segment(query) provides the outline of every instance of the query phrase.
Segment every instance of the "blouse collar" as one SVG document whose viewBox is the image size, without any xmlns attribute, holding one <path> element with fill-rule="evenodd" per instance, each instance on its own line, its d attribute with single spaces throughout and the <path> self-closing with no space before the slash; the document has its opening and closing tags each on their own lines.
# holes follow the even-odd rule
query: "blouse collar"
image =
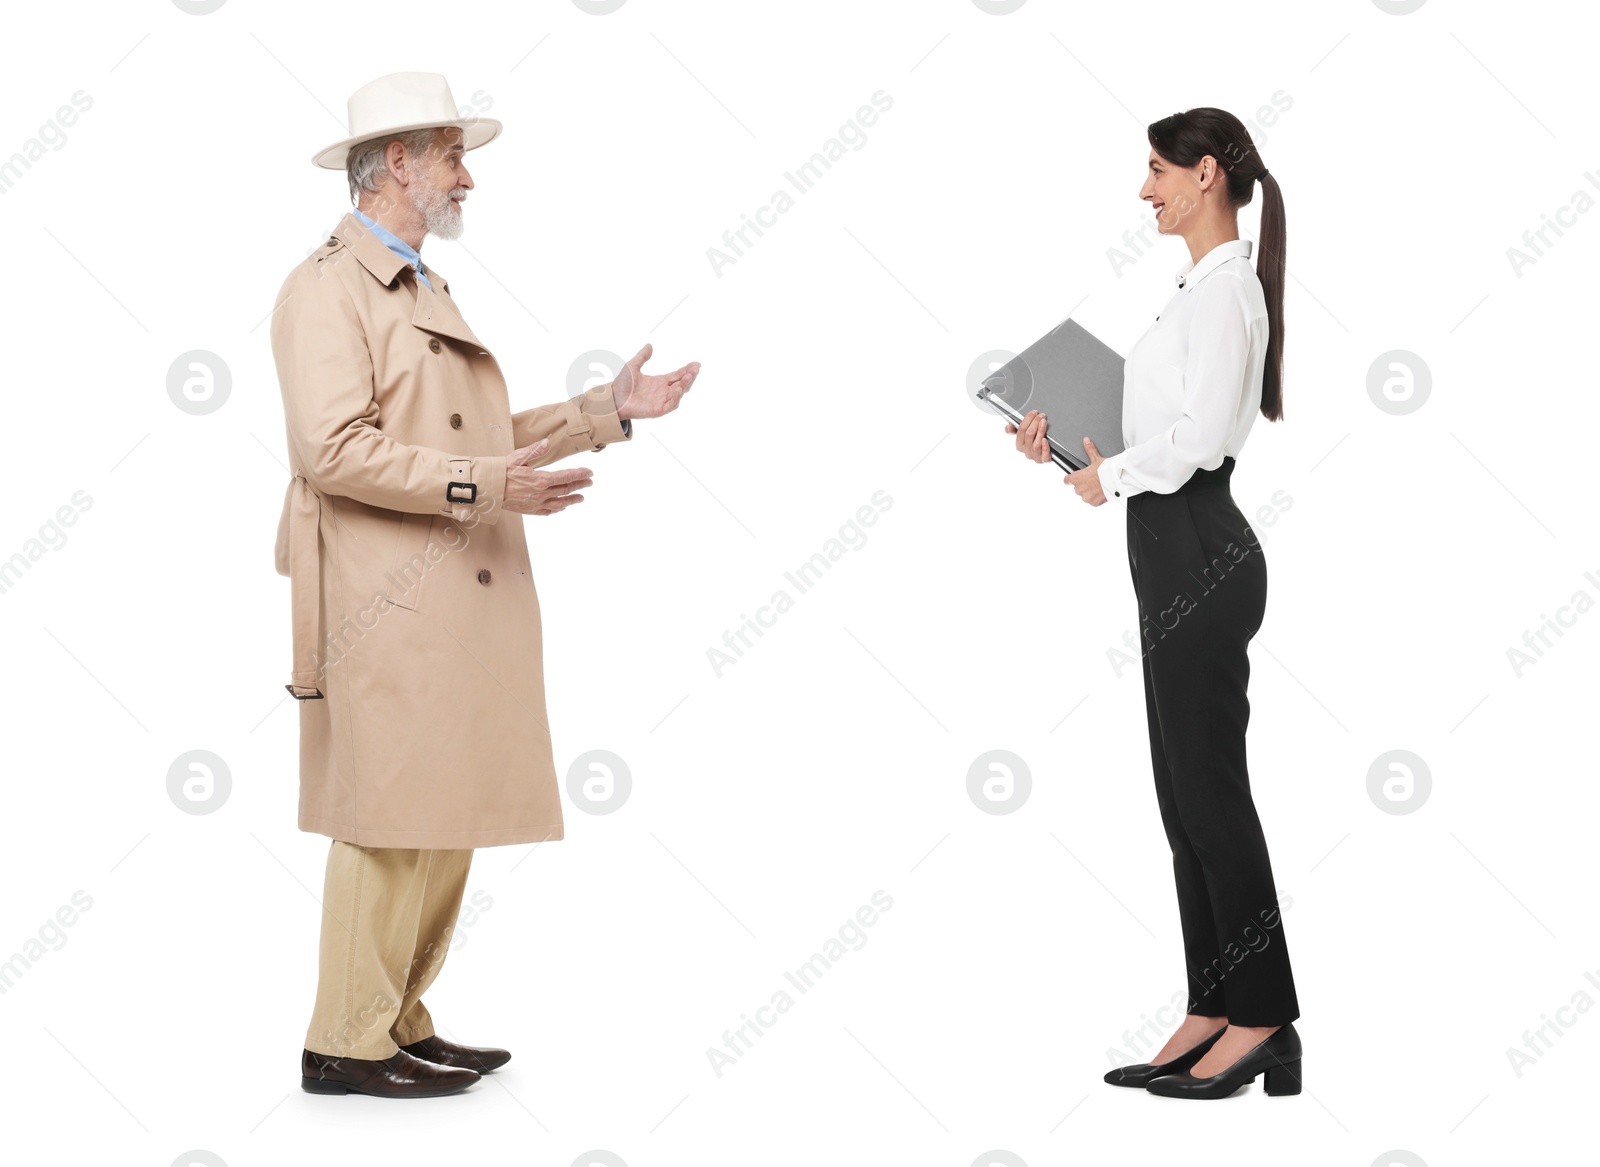
<svg viewBox="0 0 1600 1167">
<path fill-rule="evenodd" d="M 1235 239 L 1218 244 L 1203 256 L 1198 262 L 1190 261 L 1178 270 L 1175 277 L 1178 287 L 1184 291 L 1196 285 L 1209 273 L 1224 262 L 1237 256 L 1249 258 L 1253 247 L 1252 241 L 1247 239 Z"/>
</svg>

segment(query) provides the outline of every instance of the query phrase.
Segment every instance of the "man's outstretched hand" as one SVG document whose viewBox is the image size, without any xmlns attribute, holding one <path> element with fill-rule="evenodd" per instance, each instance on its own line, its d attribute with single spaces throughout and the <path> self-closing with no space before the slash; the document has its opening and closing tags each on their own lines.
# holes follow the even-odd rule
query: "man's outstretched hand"
<svg viewBox="0 0 1600 1167">
<path fill-rule="evenodd" d="M 519 514 L 552 515 L 584 500 L 579 491 L 593 485 L 592 471 L 585 466 L 553 471 L 532 470 L 528 465 L 543 458 L 550 446 L 549 438 L 518 449 L 508 456 L 503 508 Z M 691 388 L 701 365 L 694 361 L 669 374 L 643 374 L 642 367 L 653 351 L 648 343 L 618 374 L 612 385 L 619 420 L 659 417 L 676 409 L 683 395 Z"/>
<path fill-rule="evenodd" d="M 700 368 L 700 362 L 691 362 L 673 372 L 665 374 L 642 374 L 642 364 L 651 357 L 652 347 L 648 342 L 623 369 L 613 383 L 613 394 L 620 420 L 659 417 L 676 409 L 682 397 L 692 386 Z"/>
</svg>

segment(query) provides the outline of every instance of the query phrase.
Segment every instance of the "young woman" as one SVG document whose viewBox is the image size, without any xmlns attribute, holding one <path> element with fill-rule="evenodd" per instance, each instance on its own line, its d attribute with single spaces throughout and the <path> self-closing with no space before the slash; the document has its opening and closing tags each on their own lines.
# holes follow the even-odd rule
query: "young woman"
<svg viewBox="0 0 1600 1167">
<path fill-rule="evenodd" d="M 1113 498 L 1125 507 L 1130 570 L 1138 603 L 1148 729 L 1159 808 L 1173 857 L 1190 995 L 1186 1018 L 1152 1062 L 1110 1070 L 1105 1081 L 1177 1097 L 1222 1098 L 1263 1074 L 1267 1095 L 1300 1093 L 1301 1043 L 1292 1023 L 1300 1013 L 1265 839 L 1250 790 L 1246 761 L 1248 644 L 1263 620 L 1268 575 L 1261 547 L 1230 493 L 1230 474 L 1258 411 L 1271 421 L 1281 418 L 1285 224 L 1282 197 L 1242 123 L 1226 111 L 1203 107 L 1172 115 L 1149 126 L 1149 172 L 1139 196 L 1152 204 L 1161 234 L 1182 236 L 1192 259 L 1178 274 L 1178 289 L 1125 360 L 1123 452 L 1103 459 L 1088 438 L 1082 439 L 1090 465 L 1064 478 L 1083 501 L 1096 507 Z M 1041 463 L 1050 462 L 1046 417 L 1032 410 L 1019 427 L 1007 424 L 1021 452 Z M 1237 210 L 1251 201 L 1258 181 L 1264 196 L 1258 269 L 1251 266 L 1252 243 L 1239 239 Z"/>
</svg>

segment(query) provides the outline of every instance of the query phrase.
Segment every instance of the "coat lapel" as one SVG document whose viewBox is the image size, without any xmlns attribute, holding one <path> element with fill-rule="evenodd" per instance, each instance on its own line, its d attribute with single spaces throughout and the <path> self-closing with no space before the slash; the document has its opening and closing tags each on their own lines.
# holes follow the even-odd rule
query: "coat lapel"
<svg viewBox="0 0 1600 1167">
<path fill-rule="evenodd" d="M 431 290 L 419 281 L 417 285 L 417 299 L 411 323 L 417 328 L 471 344 L 481 351 L 488 351 L 462 319 L 450 297 Z M 441 278 L 429 267 L 428 276 L 436 285 L 443 286 Z"/>
</svg>

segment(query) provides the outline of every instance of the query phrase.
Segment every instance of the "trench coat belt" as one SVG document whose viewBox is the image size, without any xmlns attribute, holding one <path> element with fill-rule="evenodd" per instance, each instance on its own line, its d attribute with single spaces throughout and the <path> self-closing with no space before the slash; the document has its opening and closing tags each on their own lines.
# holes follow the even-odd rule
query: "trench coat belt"
<svg viewBox="0 0 1600 1167">
<path fill-rule="evenodd" d="M 289 496 L 286 501 L 288 526 L 287 555 L 291 590 L 293 653 L 292 682 L 284 687 L 298 700 L 324 699 L 318 684 L 320 672 L 318 661 L 317 638 L 320 615 L 320 499 L 303 475 L 296 474 L 289 485 Z"/>
</svg>

